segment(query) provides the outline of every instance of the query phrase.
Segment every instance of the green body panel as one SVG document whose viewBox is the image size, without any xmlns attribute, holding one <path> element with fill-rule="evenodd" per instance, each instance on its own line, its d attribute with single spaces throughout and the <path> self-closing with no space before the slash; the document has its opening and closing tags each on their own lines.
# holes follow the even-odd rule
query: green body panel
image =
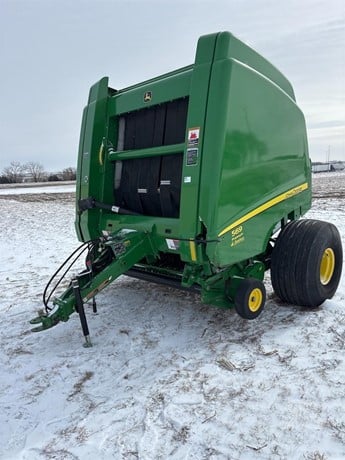
<svg viewBox="0 0 345 460">
<path fill-rule="evenodd" d="M 91 88 L 88 104 L 83 114 L 77 173 L 77 201 L 91 197 L 107 205 L 114 205 L 114 175 L 121 161 L 138 158 L 161 157 L 183 153 L 183 158 L 179 215 L 177 218 L 119 214 L 106 209 L 92 208 L 81 212 L 77 205 L 76 228 L 79 239 L 85 241 L 100 237 L 104 231 L 115 235 L 123 229 L 129 229 L 150 234 L 157 254 L 175 254 L 185 267 L 176 269 L 184 287 L 199 284 L 204 301 L 225 306 L 231 305 L 233 296 L 225 287 L 227 280 L 252 276 L 262 279 L 264 269 L 269 268 L 265 261 L 269 254 L 269 241 L 273 233 L 289 220 L 297 219 L 309 209 L 311 204 L 311 180 L 306 131 L 304 117 L 296 102 L 291 84 L 274 66 L 227 31 L 200 37 L 197 48 L 195 62 L 189 66 L 118 91 L 108 88 L 108 78 L 102 79 Z M 188 96 L 188 108 L 184 142 L 133 150 L 117 151 L 120 116 L 173 101 Z M 192 130 L 197 131 L 197 139 L 192 140 Z M 161 266 L 157 271 L 170 270 Z M 141 268 L 145 269 L 145 261 L 141 261 Z M 175 248 L 168 240 L 177 242 Z M 147 272 L 152 268 L 147 262 Z"/>
<path fill-rule="evenodd" d="M 280 88 L 254 69 L 234 59 L 219 60 L 214 64 L 210 88 L 210 93 L 214 96 L 209 100 L 203 156 L 203 174 L 201 180 L 202 187 L 200 191 L 200 217 L 209 230 L 209 238 L 213 239 L 227 226 L 253 210 L 283 193 L 306 182 L 310 189 L 294 199 L 286 200 L 254 218 L 244 223 L 242 242 L 234 247 L 229 244 L 230 235 L 225 236 L 221 243 L 209 247 L 207 253 L 217 266 L 222 266 L 260 254 L 265 250 L 272 224 L 278 222 L 292 211 L 301 207 L 304 213 L 310 206 L 311 195 L 310 182 L 310 164 L 308 156 L 305 122 L 302 114 L 295 102 Z M 212 150 L 212 155 L 204 154 Z"/>
<path fill-rule="evenodd" d="M 84 110 L 82 122 L 78 159 L 77 180 L 77 187 L 76 194 L 78 199 L 87 196 L 91 195 L 100 200 L 103 200 L 103 185 L 105 182 L 105 169 L 99 163 L 99 157 L 98 153 L 101 146 L 102 141 L 107 129 L 108 82 L 108 78 L 103 78 L 100 82 L 96 84 L 91 88 L 89 98 L 88 105 Z M 99 236 L 99 229 L 98 224 L 99 216 L 94 213 L 77 214 L 76 228 L 79 239 L 85 241 Z"/>
</svg>

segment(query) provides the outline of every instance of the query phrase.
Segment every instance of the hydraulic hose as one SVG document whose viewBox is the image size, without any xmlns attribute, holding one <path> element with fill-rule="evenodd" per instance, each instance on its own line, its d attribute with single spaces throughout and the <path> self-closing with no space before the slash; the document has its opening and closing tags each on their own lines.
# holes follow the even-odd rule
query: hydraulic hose
<svg viewBox="0 0 345 460">
<path fill-rule="evenodd" d="M 42 298 L 43 298 L 43 303 L 45 307 L 47 314 L 51 309 L 48 304 L 53 294 L 56 290 L 72 267 L 85 251 L 88 250 L 90 253 L 99 240 L 100 239 L 96 239 L 94 240 L 86 241 L 73 251 L 60 266 L 51 277 L 48 282 L 44 290 Z M 61 276 L 48 295 L 47 294 L 49 288 L 52 283 L 57 276 L 61 271 L 70 261 L 74 256 L 74 258 L 67 268 Z"/>
<path fill-rule="evenodd" d="M 117 214 L 130 215 L 140 215 L 140 214 L 124 208 L 113 205 L 106 204 L 98 201 L 96 200 L 92 197 L 87 197 L 89 198 L 82 199 L 78 201 L 78 205 L 80 212 L 84 212 L 86 210 L 96 208 L 108 210 L 112 212 Z"/>
</svg>

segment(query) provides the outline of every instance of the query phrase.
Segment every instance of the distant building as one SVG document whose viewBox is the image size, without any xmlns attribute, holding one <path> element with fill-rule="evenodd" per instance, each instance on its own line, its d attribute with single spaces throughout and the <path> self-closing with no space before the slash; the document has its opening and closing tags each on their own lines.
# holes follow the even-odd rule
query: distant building
<svg viewBox="0 0 345 460">
<path fill-rule="evenodd" d="M 30 183 L 34 182 L 33 176 L 31 172 L 23 172 L 22 177 L 22 182 L 25 183 Z"/>
<path fill-rule="evenodd" d="M 343 162 L 333 162 L 329 165 L 331 166 L 331 171 L 340 171 L 345 170 L 345 163 Z"/>
<path fill-rule="evenodd" d="M 341 171 L 345 170 L 345 163 L 343 162 L 337 161 L 333 161 L 331 162 L 324 163 L 318 162 L 313 162 L 312 165 L 312 172 L 314 173 L 327 172 Z"/>
<path fill-rule="evenodd" d="M 330 164 L 328 163 L 312 163 L 312 172 L 314 173 L 325 172 L 329 172 L 330 170 Z"/>
</svg>

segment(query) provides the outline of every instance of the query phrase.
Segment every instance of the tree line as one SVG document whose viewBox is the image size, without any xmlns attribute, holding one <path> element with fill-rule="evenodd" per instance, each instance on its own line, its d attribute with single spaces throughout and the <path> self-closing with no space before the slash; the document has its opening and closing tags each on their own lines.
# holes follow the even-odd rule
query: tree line
<svg viewBox="0 0 345 460">
<path fill-rule="evenodd" d="M 68 167 L 59 172 L 54 173 L 50 173 L 45 170 L 42 164 L 35 162 L 30 162 L 23 164 L 17 161 L 12 161 L 9 166 L 5 167 L 0 176 L 0 183 L 4 184 L 9 183 L 37 182 L 56 181 L 61 181 L 76 180 L 76 169 L 72 167 Z"/>
</svg>

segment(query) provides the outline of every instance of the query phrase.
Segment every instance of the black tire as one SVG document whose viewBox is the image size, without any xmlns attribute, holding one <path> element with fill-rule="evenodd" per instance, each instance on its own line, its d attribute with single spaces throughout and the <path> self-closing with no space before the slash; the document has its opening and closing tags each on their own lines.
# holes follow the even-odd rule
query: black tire
<svg viewBox="0 0 345 460">
<path fill-rule="evenodd" d="M 301 306 L 316 307 L 322 304 L 325 300 L 333 297 L 339 284 L 342 268 L 343 257 L 341 239 L 337 228 L 331 223 L 315 220 L 300 220 L 291 222 L 283 228 L 274 247 L 271 262 L 271 279 L 273 288 L 276 294 L 285 302 Z"/>
<path fill-rule="evenodd" d="M 241 281 L 236 291 L 234 300 L 235 308 L 238 314 L 243 318 L 249 320 L 254 319 L 259 316 L 263 309 L 265 304 L 266 298 L 266 292 L 264 284 L 260 281 L 256 279 L 252 278 L 248 278 Z"/>
</svg>

